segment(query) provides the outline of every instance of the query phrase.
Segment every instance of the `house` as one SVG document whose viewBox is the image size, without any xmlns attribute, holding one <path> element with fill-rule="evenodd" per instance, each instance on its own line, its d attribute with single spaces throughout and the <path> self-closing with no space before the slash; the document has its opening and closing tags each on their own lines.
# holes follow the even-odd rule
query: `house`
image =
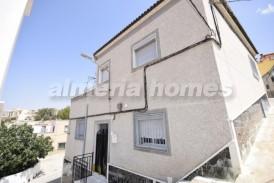
<svg viewBox="0 0 274 183">
<path fill-rule="evenodd" d="M 52 121 L 45 121 L 39 122 L 33 121 L 31 122 L 27 122 L 27 124 L 32 126 L 33 128 L 33 133 L 40 135 L 42 135 L 46 137 L 50 137 L 51 138 L 53 143 L 54 151 L 61 150 L 65 150 L 66 143 L 68 131 L 68 120 L 56 120 Z"/>
<path fill-rule="evenodd" d="M 273 71 L 274 67 L 274 53 L 270 53 L 272 54 L 267 54 L 263 55 L 263 54 L 261 55 L 260 62 L 258 64 L 259 69 L 261 74 L 263 78 L 264 83 L 267 91 L 268 97 L 274 97 L 274 75 Z"/>
<path fill-rule="evenodd" d="M 3 110 L 1 114 L 0 112 L 0 119 L 1 119 L 8 122 L 24 122 L 33 121 L 34 119 L 35 113 L 36 115 L 36 110 L 20 109 L 15 109 L 11 110 L 6 110 L 8 111 Z"/>
<path fill-rule="evenodd" d="M 1 119 L 7 121 L 11 122 L 15 122 L 17 121 L 19 116 L 21 115 L 22 111 L 22 109 L 15 109 L 11 110 L 3 111 L 1 115 Z"/>
<path fill-rule="evenodd" d="M 64 164 L 63 182 L 83 179 L 88 181 L 92 170 L 106 177 L 110 183 L 125 182 L 176 182 L 182 180 L 189 180 L 198 175 L 221 178 L 235 178 L 241 170 L 242 164 L 246 158 L 268 106 L 268 101 L 264 85 L 259 73 L 255 59 L 258 52 L 228 5 L 225 1 L 193 0 L 159 0 L 151 7 L 94 53 L 95 62 L 98 66 L 97 79 L 97 85 L 93 90 L 72 99 L 69 129 Z"/>
</svg>

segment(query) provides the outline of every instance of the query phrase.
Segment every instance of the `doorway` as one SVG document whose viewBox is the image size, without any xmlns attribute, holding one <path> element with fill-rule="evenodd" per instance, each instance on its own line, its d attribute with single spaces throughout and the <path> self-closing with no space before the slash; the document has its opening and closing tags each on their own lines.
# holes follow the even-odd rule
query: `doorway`
<svg viewBox="0 0 274 183">
<path fill-rule="evenodd" d="M 108 140 L 109 134 L 108 136 L 109 125 L 106 123 L 102 124 L 99 124 L 99 126 L 98 130 L 96 134 L 96 144 L 95 163 L 95 171 L 100 174 L 106 176 L 107 171 L 108 155 Z"/>
</svg>

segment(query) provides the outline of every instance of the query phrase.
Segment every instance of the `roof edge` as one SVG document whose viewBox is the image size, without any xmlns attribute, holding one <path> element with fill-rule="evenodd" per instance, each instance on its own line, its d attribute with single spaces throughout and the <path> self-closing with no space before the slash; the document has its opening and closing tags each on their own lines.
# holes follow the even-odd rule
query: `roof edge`
<svg viewBox="0 0 274 183">
<path fill-rule="evenodd" d="M 144 12 L 128 25 L 113 37 L 102 46 L 94 52 L 93 56 L 94 56 L 95 59 L 102 50 L 103 50 L 110 44 L 118 38 L 124 33 L 137 23 L 152 11 L 162 4 L 163 2 L 167 2 L 169 0 L 159 0 L 155 3 L 149 8 Z M 253 50 L 255 54 L 259 54 L 258 50 L 257 49 L 251 40 L 241 24 L 226 1 L 224 0 L 220 0 L 220 1 L 224 8 L 227 12 L 238 28 L 243 35 L 247 42 Z M 239 35 L 237 36 L 241 37 Z M 238 34 L 237 32 L 236 34 Z M 242 38 L 238 38 L 240 39 Z"/>
<path fill-rule="evenodd" d="M 159 0 L 155 3 L 139 16 L 128 25 L 124 28 L 112 38 L 108 41 L 102 46 L 93 53 L 94 57 L 108 45 L 112 42 L 122 34 L 125 32 L 140 20 L 148 14 L 153 10 L 159 6 L 159 5 L 165 1 L 167 0 Z"/>
<path fill-rule="evenodd" d="M 235 15 L 230 7 L 226 1 L 222 0 L 222 3 L 224 7 L 233 20 L 240 30 L 243 35 L 246 39 L 250 45 L 254 50 L 255 53 L 258 54 L 259 54 L 258 50 L 257 49 L 253 43 L 243 27 L 238 19 Z"/>
</svg>

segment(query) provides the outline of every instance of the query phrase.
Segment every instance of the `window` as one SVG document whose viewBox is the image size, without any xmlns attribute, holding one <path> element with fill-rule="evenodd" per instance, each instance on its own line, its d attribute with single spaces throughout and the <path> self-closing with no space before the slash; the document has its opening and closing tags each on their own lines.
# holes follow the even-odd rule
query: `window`
<svg viewBox="0 0 274 183">
<path fill-rule="evenodd" d="M 46 126 L 41 126 L 41 133 L 46 133 Z"/>
<path fill-rule="evenodd" d="M 257 69 L 257 65 L 256 67 L 257 63 L 250 57 L 249 58 L 250 64 L 252 69 L 253 75 L 258 81 L 260 77 Z"/>
<path fill-rule="evenodd" d="M 86 126 L 85 119 L 80 119 L 76 121 L 76 126 L 75 139 L 80 140 L 84 140 L 85 134 L 85 130 Z"/>
<path fill-rule="evenodd" d="M 110 68 L 109 70 L 109 65 L 106 65 L 99 68 L 99 83 L 104 83 L 108 81 L 109 81 L 109 77 L 110 73 L 109 75 Z"/>
<path fill-rule="evenodd" d="M 69 132 L 69 126 L 67 125 L 65 125 L 64 130 L 64 132 L 68 134 Z"/>
<path fill-rule="evenodd" d="M 135 133 L 135 146 L 138 148 L 155 150 L 167 152 L 168 150 L 167 127 L 166 113 L 163 111 L 154 111 L 156 112 L 150 111 L 152 112 L 142 113 L 134 113 Z"/>
<path fill-rule="evenodd" d="M 273 55 L 269 58 L 272 60 L 274 60 L 274 55 Z"/>
<path fill-rule="evenodd" d="M 270 88 L 268 84 L 266 85 L 266 89 L 268 89 L 269 91 Z"/>
<path fill-rule="evenodd" d="M 65 147 L 66 143 L 58 143 L 58 149 L 61 150 L 65 149 Z"/>
<path fill-rule="evenodd" d="M 143 40 L 139 42 L 133 46 L 133 68 L 136 68 L 144 65 L 154 60 L 160 57 L 158 47 L 157 35 L 158 34 L 154 33 L 150 35 Z"/>
</svg>

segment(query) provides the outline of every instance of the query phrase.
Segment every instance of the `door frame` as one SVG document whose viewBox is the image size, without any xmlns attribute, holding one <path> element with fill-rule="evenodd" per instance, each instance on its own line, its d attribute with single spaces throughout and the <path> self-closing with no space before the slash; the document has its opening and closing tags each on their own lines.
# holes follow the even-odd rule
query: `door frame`
<svg viewBox="0 0 274 183">
<path fill-rule="evenodd" d="M 107 124 L 108 126 L 108 147 L 107 152 L 108 150 L 107 155 L 107 166 L 109 162 L 110 164 L 110 142 L 111 138 L 110 140 L 111 134 L 110 136 L 111 132 L 111 120 L 107 119 L 105 120 L 96 120 L 94 124 L 95 125 L 94 128 L 94 139 L 93 137 L 94 141 L 93 143 L 94 145 L 94 158 L 93 163 L 95 163 L 96 155 L 95 157 L 96 152 L 96 148 L 97 134 L 98 130 L 100 130 L 100 125 L 103 124 Z M 108 169 L 107 167 L 106 178 L 108 174 Z"/>
</svg>

